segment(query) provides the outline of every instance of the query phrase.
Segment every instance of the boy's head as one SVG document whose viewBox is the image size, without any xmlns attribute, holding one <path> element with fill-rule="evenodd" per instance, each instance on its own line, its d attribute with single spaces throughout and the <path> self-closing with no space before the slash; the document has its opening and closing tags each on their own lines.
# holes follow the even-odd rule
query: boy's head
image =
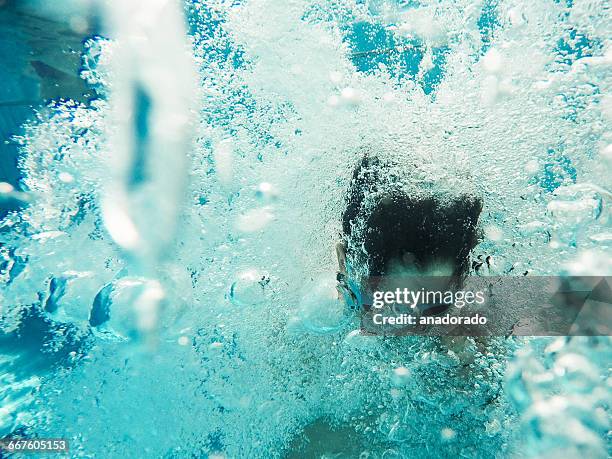
<svg viewBox="0 0 612 459">
<path fill-rule="evenodd" d="M 459 194 L 449 197 L 448 193 L 438 195 L 405 184 L 411 179 L 409 170 L 404 177 L 396 172 L 402 169 L 396 164 L 382 161 L 378 158 L 366 155 L 355 169 L 347 197 L 347 203 L 342 219 L 347 259 L 366 267 L 369 276 L 379 276 L 409 272 L 414 274 L 432 276 L 440 275 L 460 278 L 466 274 L 469 268 L 469 253 L 476 245 L 478 238 L 477 222 L 482 209 L 481 199 L 467 194 Z"/>
</svg>

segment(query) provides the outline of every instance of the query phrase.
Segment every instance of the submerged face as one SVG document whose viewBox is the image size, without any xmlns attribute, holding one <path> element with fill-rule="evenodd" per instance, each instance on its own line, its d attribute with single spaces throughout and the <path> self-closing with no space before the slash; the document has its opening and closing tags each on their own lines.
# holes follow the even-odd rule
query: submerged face
<svg viewBox="0 0 612 459">
<path fill-rule="evenodd" d="M 452 286 L 458 287 L 469 269 L 469 257 L 478 240 L 477 222 L 482 209 L 481 199 L 463 193 L 455 196 L 410 195 L 403 188 L 387 184 L 379 178 L 384 172 L 384 166 L 366 157 L 356 169 L 347 200 L 347 206 L 343 215 L 344 240 L 337 252 L 341 272 L 366 272 L 369 279 L 365 283 L 386 283 L 385 290 L 391 290 L 396 287 L 392 282 L 402 282 L 401 287 L 405 287 L 406 279 L 410 279 L 411 288 L 421 288 L 418 278 L 427 278 L 427 287 L 445 289 Z M 373 285 L 361 285 L 362 290 L 371 290 Z"/>
<path fill-rule="evenodd" d="M 453 199 L 430 197 L 411 197 L 402 191 L 394 190 L 380 197 L 376 196 L 370 199 L 369 206 L 355 217 L 361 220 L 362 229 L 360 233 L 351 233 L 347 239 L 349 254 L 357 243 L 364 249 L 369 276 L 381 276 L 400 271 L 417 273 L 421 275 L 434 275 L 438 274 L 460 276 L 467 273 L 469 254 L 477 242 L 477 222 L 481 209 L 481 202 L 474 197 L 462 195 Z"/>
</svg>

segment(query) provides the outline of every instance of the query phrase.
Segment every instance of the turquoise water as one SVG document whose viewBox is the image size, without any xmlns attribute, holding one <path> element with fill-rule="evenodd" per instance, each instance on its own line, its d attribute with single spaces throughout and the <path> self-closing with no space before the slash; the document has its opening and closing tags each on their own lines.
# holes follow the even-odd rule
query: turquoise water
<svg viewBox="0 0 612 459">
<path fill-rule="evenodd" d="M 100 12 L 105 34 L 84 41 L 80 76 L 97 96 L 94 100 L 54 100 L 17 138 L 22 192 L 3 187 L 1 193 L 24 206 L 0 222 L 0 436 L 63 437 L 70 441 L 70 457 L 424 457 L 609 457 L 610 337 L 460 339 L 450 343 L 423 337 L 384 338 L 359 335 L 359 320 L 331 295 L 337 270 L 334 247 L 339 238 L 344 198 L 353 168 L 365 146 L 394 157 L 424 187 L 480 194 L 485 205 L 480 222 L 482 237 L 472 257 L 492 257 L 488 275 L 608 275 L 611 271 L 610 191 L 612 130 L 610 7 L 605 1 L 309 1 L 254 0 L 147 4 L 112 2 Z"/>
</svg>

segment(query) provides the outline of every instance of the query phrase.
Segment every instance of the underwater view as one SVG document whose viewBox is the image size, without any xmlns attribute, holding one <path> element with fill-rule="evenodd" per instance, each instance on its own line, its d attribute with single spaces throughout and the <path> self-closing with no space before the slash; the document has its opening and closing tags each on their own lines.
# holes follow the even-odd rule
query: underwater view
<svg viewBox="0 0 612 459">
<path fill-rule="evenodd" d="M 143 458 L 611 458 L 612 348 L 612 37 L 612 6 L 608 0 L 208 0 L 0 0 L 0 457 Z"/>
</svg>

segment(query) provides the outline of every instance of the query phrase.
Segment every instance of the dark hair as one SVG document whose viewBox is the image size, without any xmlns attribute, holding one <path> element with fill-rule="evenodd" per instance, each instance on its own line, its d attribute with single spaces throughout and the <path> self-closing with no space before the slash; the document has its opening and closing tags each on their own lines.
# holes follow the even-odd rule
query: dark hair
<svg viewBox="0 0 612 459">
<path fill-rule="evenodd" d="M 409 253 L 417 265 L 424 266 L 436 259 L 451 260 L 454 264 L 454 276 L 465 276 L 469 267 L 469 254 L 478 241 L 477 221 L 482 210 L 482 201 L 477 197 L 466 194 L 459 194 L 450 198 L 446 195 L 437 197 L 429 193 L 416 193 L 411 196 L 401 182 L 407 179 L 393 176 L 396 164 L 383 162 L 379 158 L 365 155 L 355 169 L 350 185 L 342 218 L 343 231 L 349 256 L 366 262 L 371 276 L 384 275 L 390 261 L 394 259 L 401 259 Z"/>
</svg>

